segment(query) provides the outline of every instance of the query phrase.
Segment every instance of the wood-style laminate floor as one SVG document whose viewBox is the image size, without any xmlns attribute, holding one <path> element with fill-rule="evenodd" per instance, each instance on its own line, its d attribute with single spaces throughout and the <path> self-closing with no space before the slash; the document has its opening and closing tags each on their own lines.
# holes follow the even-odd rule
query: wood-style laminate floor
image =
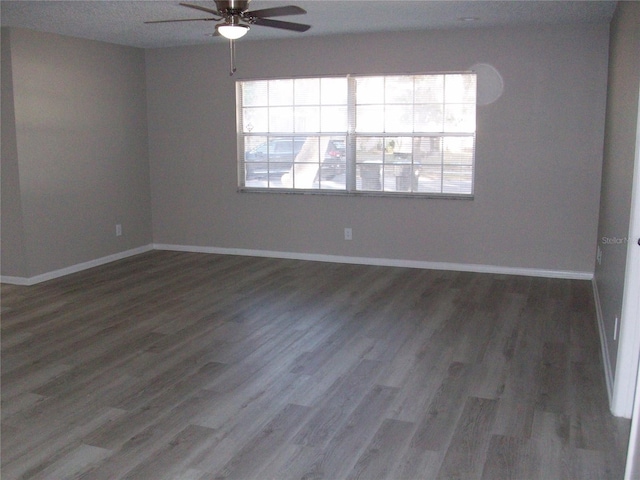
<svg viewBox="0 0 640 480">
<path fill-rule="evenodd" d="M 2 479 L 289 479 L 617 479 L 623 476 L 629 422 L 609 415 L 590 282 L 582 281 L 155 251 L 30 287 L 2 285 Z"/>
</svg>

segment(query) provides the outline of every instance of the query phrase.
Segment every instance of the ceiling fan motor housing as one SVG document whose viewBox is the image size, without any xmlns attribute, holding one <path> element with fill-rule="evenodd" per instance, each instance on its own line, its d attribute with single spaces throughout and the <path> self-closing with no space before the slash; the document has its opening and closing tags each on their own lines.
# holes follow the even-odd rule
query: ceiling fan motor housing
<svg viewBox="0 0 640 480">
<path fill-rule="evenodd" d="M 249 1 L 251 0 L 215 0 L 216 5 L 218 12 L 226 17 L 240 15 L 248 9 Z"/>
</svg>

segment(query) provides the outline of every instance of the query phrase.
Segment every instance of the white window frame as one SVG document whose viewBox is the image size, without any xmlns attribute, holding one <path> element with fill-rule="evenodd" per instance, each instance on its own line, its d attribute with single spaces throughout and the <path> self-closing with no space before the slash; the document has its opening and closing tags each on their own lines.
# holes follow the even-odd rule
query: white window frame
<svg viewBox="0 0 640 480">
<path fill-rule="evenodd" d="M 474 88 L 473 103 L 467 101 L 464 105 L 473 107 L 473 128 L 465 131 L 453 130 L 431 131 L 414 131 L 392 131 L 357 131 L 356 118 L 357 107 L 356 86 L 358 79 L 369 78 L 440 76 L 444 78 L 448 75 L 473 75 L 474 85 L 477 79 L 474 72 L 462 71 L 458 72 L 441 72 L 417 74 L 327 76 L 311 77 L 311 79 L 338 78 L 347 78 L 347 130 L 310 132 L 244 132 L 242 86 L 246 82 L 278 80 L 295 80 L 302 77 L 260 80 L 241 80 L 236 82 L 237 142 L 238 190 L 242 192 L 303 193 L 338 195 L 359 195 L 400 197 L 473 199 L 476 167 L 476 136 L 477 96 Z M 344 188 L 321 188 L 320 178 L 316 176 L 317 188 L 297 188 L 289 186 L 272 186 L 268 181 L 267 186 L 250 186 L 245 180 L 245 140 L 250 136 L 298 138 L 316 137 L 343 137 L 345 141 L 345 149 L 346 159 Z M 447 139 L 471 142 L 471 152 L 470 163 L 460 164 L 470 170 L 470 176 L 464 185 L 469 184 L 469 190 L 460 192 L 445 188 L 445 166 L 456 167 L 456 163 L 444 162 L 444 151 L 438 152 L 443 156 L 441 161 L 432 165 L 441 167 L 439 191 L 426 190 L 418 191 L 413 190 L 424 187 L 417 186 L 419 172 L 425 166 L 414 162 L 414 149 L 411 150 L 411 159 L 408 163 L 396 164 L 389 162 L 378 163 L 383 186 L 374 188 L 365 188 L 361 182 L 357 184 L 358 177 L 356 170 L 364 168 L 364 164 L 358 160 L 356 143 L 358 139 L 411 139 L 414 146 L 416 140 L 438 140 L 442 143 Z M 391 171 L 396 173 L 399 179 L 409 171 L 408 178 L 415 179 L 416 185 L 410 185 L 407 190 L 395 188 L 385 189 Z M 443 95 L 442 107 L 444 111 L 447 105 L 455 105 L 456 102 L 447 102 Z M 392 104 L 385 101 L 377 105 L 385 108 Z M 413 109 L 418 103 L 414 101 L 409 104 Z"/>
</svg>

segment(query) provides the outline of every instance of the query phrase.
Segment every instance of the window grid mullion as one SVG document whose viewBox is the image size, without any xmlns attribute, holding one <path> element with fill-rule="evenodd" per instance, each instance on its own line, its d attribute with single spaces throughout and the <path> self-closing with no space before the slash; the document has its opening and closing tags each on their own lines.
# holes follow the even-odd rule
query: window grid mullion
<svg viewBox="0 0 640 480">
<path fill-rule="evenodd" d="M 345 173 L 346 177 L 345 185 L 347 192 L 355 192 L 357 188 L 356 181 L 356 138 L 355 134 L 356 124 L 356 98 L 357 94 L 356 87 L 356 79 L 352 76 L 347 76 L 347 124 L 346 147 L 345 155 L 346 157 Z"/>
</svg>

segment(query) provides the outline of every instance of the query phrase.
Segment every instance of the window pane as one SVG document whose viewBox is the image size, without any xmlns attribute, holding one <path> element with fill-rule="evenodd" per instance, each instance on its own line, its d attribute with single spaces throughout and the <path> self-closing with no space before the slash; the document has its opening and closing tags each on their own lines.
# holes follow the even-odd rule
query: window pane
<svg viewBox="0 0 640 480">
<path fill-rule="evenodd" d="M 328 142 L 322 161 L 319 177 L 320 188 L 336 189 L 340 188 L 344 189 L 346 186 L 346 137 L 331 137 Z"/>
<path fill-rule="evenodd" d="M 266 156 L 267 150 L 267 136 L 246 136 L 244 140 L 245 152 L 245 160 L 247 153 L 256 151 L 261 150 Z"/>
<path fill-rule="evenodd" d="M 446 104 L 445 107 L 444 120 L 445 118 L 444 129 L 445 132 L 471 132 L 475 131 L 475 105 L 463 104 Z"/>
<path fill-rule="evenodd" d="M 460 163 L 471 164 L 473 158 L 474 148 L 474 140 L 472 136 L 464 137 L 443 137 L 444 163 Z"/>
<path fill-rule="evenodd" d="M 295 107 L 295 132 L 317 132 L 320 128 L 320 107 L 316 106 L 309 106 L 305 107 Z"/>
<path fill-rule="evenodd" d="M 245 181 L 252 181 L 257 179 L 271 182 L 269 183 L 279 182 L 283 174 L 290 170 L 293 160 L 301 148 L 305 138 L 291 137 L 271 137 L 257 136 L 255 137 L 247 137 L 245 143 L 245 157 L 244 161 L 245 171 Z"/>
<path fill-rule="evenodd" d="M 283 155 L 285 154 L 292 157 L 293 155 L 293 139 L 291 138 L 289 139 L 283 139 L 275 143 L 271 149 L 270 147 L 270 154 Z"/>
<path fill-rule="evenodd" d="M 382 165 L 380 164 L 358 164 L 356 167 L 356 186 L 357 190 L 366 191 L 382 191 L 381 169 Z"/>
<path fill-rule="evenodd" d="M 303 142 L 297 156 L 295 157 L 294 161 L 296 164 L 301 163 L 313 163 L 317 166 L 319 165 L 320 153 L 320 144 L 324 142 L 326 146 L 327 141 L 322 142 L 320 138 L 316 137 L 307 137 Z"/>
<path fill-rule="evenodd" d="M 424 165 L 434 165 L 432 164 L 440 165 L 442 162 L 442 137 L 419 137 L 414 139 L 414 144 L 413 153 L 414 163 Z"/>
<path fill-rule="evenodd" d="M 268 131 L 273 132 L 294 132 L 293 128 L 294 124 L 293 120 L 294 116 L 293 111 L 293 107 L 271 107 L 269 110 L 269 127 Z"/>
<path fill-rule="evenodd" d="M 470 166 L 448 166 L 444 168 L 443 179 L 443 193 L 460 194 L 472 194 L 472 170 Z"/>
<path fill-rule="evenodd" d="M 294 167 L 281 179 L 284 186 L 289 186 L 290 188 L 301 189 L 316 189 L 319 187 L 318 182 L 315 181 L 317 175 L 318 167 L 318 163 L 296 163 Z"/>
<path fill-rule="evenodd" d="M 425 104 L 421 105 L 415 105 L 414 110 L 414 132 L 442 132 L 444 128 L 444 117 L 443 106 L 440 104 Z"/>
<path fill-rule="evenodd" d="M 261 107 L 257 108 L 243 108 L 243 130 L 245 133 L 258 132 L 269 132 L 269 109 L 265 107 Z"/>
<path fill-rule="evenodd" d="M 293 80 L 269 80 L 269 106 L 288 105 L 293 105 Z"/>
<path fill-rule="evenodd" d="M 446 137 L 443 139 L 444 149 L 443 163 L 448 164 L 457 164 L 472 165 L 474 154 L 473 137 Z"/>
<path fill-rule="evenodd" d="M 343 77 L 344 78 L 321 78 L 321 105 L 346 105 L 347 101 L 348 87 L 347 78 Z"/>
<path fill-rule="evenodd" d="M 384 95 L 385 91 L 384 84 L 384 77 L 360 77 L 356 79 L 356 90 L 357 104 L 382 104 L 384 101 Z"/>
<path fill-rule="evenodd" d="M 269 180 L 270 186 L 281 187 L 284 175 L 290 171 L 291 167 L 291 163 L 281 163 L 277 162 L 269 164 Z"/>
<path fill-rule="evenodd" d="M 441 165 L 423 165 L 419 168 L 418 191 L 424 193 L 440 193 L 442 186 L 442 169 Z"/>
<path fill-rule="evenodd" d="M 417 189 L 419 170 L 410 164 L 399 164 L 397 165 L 384 165 L 384 190 L 391 192 L 411 192 Z"/>
<path fill-rule="evenodd" d="M 384 156 L 384 137 L 356 137 L 356 163 L 382 163 Z"/>
<path fill-rule="evenodd" d="M 325 132 L 339 132 L 347 130 L 347 106 L 321 106 L 321 120 L 320 131 Z"/>
<path fill-rule="evenodd" d="M 370 106 L 356 106 L 356 132 L 384 132 L 384 106 L 380 105 Z"/>
<path fill-rule="evenodd" d="M 248 182 L 262 178 L 266 179 L 268 175 L 268 146 L 267 137 L 261 136 L 254 137 L 245 137 L 244 148 L 245 148 L 244 157 L 244 168 L 245 180 Z"/>
<path fill-rule="evenodd" d="M 386 147 L 385 150 L 386 152 L 385 161 L 393 163 L 411 163 L 412 159 L 413 141 L 412 137 L 391 137 L 386 139 L 385 143 Z"/>
<path fill-rule="evenodd" d="M 413 103 L 413 91 L 414 87 L 413 80 L 413 76 L 391 76 L 385 78 L 385 93 L 384 102 L 388 104 L 392 103 L 411 104 Z"/>
<path fill-rule="evenodd" d="M 387 105 L 384 114 L 385 132 L 413 132 L 413 105 Z"/>
<path fill-rule="evenodd" d="M 244 106 L 268 106 L 268 81 L 255 81 L 251 82 L 242 82 L 242 101 Z"/>
<path fill-rule="evenodd" d="M 476 74 L 450 74 L 445 76 L 445 103 L 471 103 L 475 104 L 476 92 Z"/>
<path fill-rule="evenodd" d="M 304 189 L 316 189 L 320 187 L 324 171 L 324 179 L 328 181 L 340 173 L 344 173 L 343 150 L 344 141 L 339 139 L 333 140 L 329 137 L 320 137 L 312 136 L 305 139 L 296 138 L 296 142 L 300 142 L 297 154 L 289 165 L 289 169 L 281 178 L 282 185 L 287 188 Z M 331 154 L 337 157 L 331 157 L 334 163 L 325 165 L 326 159 Z M 340 183 L 340 179 L 333 182 L 333 188 Z M 344 186 L 345 181 L 343 176 L 342 182 Z"/>
<path fill-rule="evenodd" d="M 415 98 L 414 100 L 416 104 L 427 103 L 443 103 L 444 99 L 444 75 L 420 75 L 415 78 L 415 84 L 414 88 L 415 92 Z"/>
<path fill-rule="evenodd" d="M 268 176 L 269 164 L 265 162 L 253 162 L 245 164 L 245 178 L 247 182 L 252 181 L 258 179 L 266 179 Z"/>
<path fill-rule="evenodd" d="M 312 78 L 310 79 L 294 79 L 295 103 L 297 105 L 320 105 L 320 79 L 316 78 Z"/>
</svg>

